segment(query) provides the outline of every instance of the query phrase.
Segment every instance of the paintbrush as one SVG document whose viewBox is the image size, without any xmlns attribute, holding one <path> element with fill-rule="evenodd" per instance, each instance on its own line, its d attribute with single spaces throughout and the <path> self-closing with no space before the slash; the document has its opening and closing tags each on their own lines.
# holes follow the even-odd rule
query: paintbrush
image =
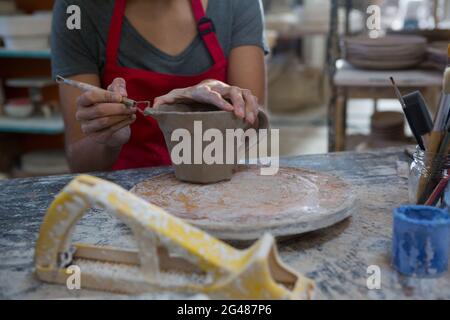
<svg viewBox="0 0 450 320">
<path fill-rule="evenodd" d="M 443 92 L 446 94 L 450 94 L 450 43 L 448 46 L 448 55 L 447 66 L 444 72 L 443 87 Z"/>
<path fill-rule="evenodd" d="M 421 94 L 417 91 L 407 95 L 403 97 L 400 91 L 393 78 L 394 77 L 390 77 L 391 82 L 393 86 L 395 93 L 402 107 L 403 111 L 405 115 L 410 128 L 418 144 L 422 150 L 426 150 L 424 140 L 426 140 L 427 136 L 431 131 L 433 126 L 431 118 L 428 109 L 424 100 Z"/>
<path fill-rule="evenodd" d="M 434 188 L 433 182 L 435 178 L 434 175 L 440 171 L 441 165 L 440 161 L 438 161 L 442 155 L 447 153 L 449 136 L 448 131 L 448 127 L 443 128 L 443 130 L 435 130 L 434 128 L 429 137 L 429 142 L 427 148 L 427 152 L 425 156 L 425 167 L 423 172 L 427 174 L 422 174 L 419 180 L 418 186 L 417 193 L 418 204 L 422 204 L 429 198 L 430 188 Z"/>
<path fill-rule="evenodd" d="M 431 135 L 426 160 L 426 165 L 425 169 L 428 174 L 426 175 L 422 175 L 419 181 L 417 197 L 419 204 L 426 202 L 430 196 L 430 194 L 439 182 L 439 172 L 443 170 L 443 166 L 446 161 L 450 147 L 450 93 L 450 44 L 448 47 L 448 65 L 444 73 L 443 84 L 443 90 L 435 120 L 434 126 Z"/>
<path fill-rule="evenodd" d="M 436 205 L 439 199 L 439 198 L 445 189 L 449 181 L 450 178 L 447 174 L 447 176 L 441 179 L 434 190 L 433 191 L 426 202 L 423 204 L 428 206 L 432 206 Z"/>
<path fill-rule="evenodd" d="M 418 199 L 419 204 L 425 203 L 429 199 L 435 188 L 439 183 L 441 176 L 440 172 L 442 171 L 447 160 L 447 151 L 449 147 L 450 143 L 450 134 L 447 127 L 447 131 L 445 131 L 442 141 L 440 141 L 440 145 L 438 150 L 435 155 L 431 155 L 430 159 L 431 159 L 425 172 L 428 174 L 424 176 L 424 186 L 422 190 Z M 420 180 L 422 182 L 422 176 Z"/>
<path fill-rule="evenodd" d="M 435 125 L 440 127 L 447 126 L 450 119 L 450 44 L 448 47 L 448 57 L 447 66 L 444 72 L 443 79 L 442 91 L 438 107 L 438 114 L 436 115 L 441 115 L 442 118 L 436 118 Z"/>
<path fill-rule="evenodd" d="M 420 91 L 415 91 L 402 97 L 404 102 L 406 105 L 405 115 L 406 113 L 409 123 L 413 124 L 409 126 L 415 127 L 412 130 L 414 135 L 421 137 L 424 142 L 425 148 L 428 141 L 429 134 L 433 128 L 433 123 L 426 103 Z M 424 150 L 424 148 L 421 149 Z"/>
<path fill-rule="evenodd" d="M 60 84 L 65 84 L 79 89 L 83 91 L 83 92 L 92 91 L 98 91 L 107 92 L 107 90 L 98 87 L 85 83 L 69 79 L 67 79 L 63 77 L 58 75 L 57 77 L 56 75 L 56 82 Z M 150 107 L 151 103 L 150 101 L 137 101 L 130 99 L 126 97 L 122 97 L 121 103 L 122 103 L 129 108 L 133 107 L 137 107 L 139 105 L 143 105 L 147 108 Z M 141 113 L 143 113 L 142 109 L 137 108 L 137 110 Z"/>
<path fill-rule="evenodd" d="M 439 108 L 441 108 L 448 109 L 449 111 L 446 119 L 446 123 L 445 123 L 448 128 L 450 128 L 450 44 L 448 46 L 448 54 L 447 67 L 444 72 L 443 81 L 443 92 L 441 96 L 439 104 Z M 447 150 L 448 153 L 450 150 Z"/>
<path fill-rule="evenodd" d="M 449 120 L 450 114 L 450 108 L 449 99 L 448 95 L 450 94 L 450 44 L 448 47 L 448 58 L 447 67 L 444 72 L 442 88 L 442 92 L 438 107 L 438 110 L 435 117 L 434 122 L 434 126 L 433 130 L 436 131 L 443 130 L 443 128 L 447 126 Z"/>
<path fill-rule="evenodd" d="M 444 163 L 448 154 L 450 147 L 450 124 L 449 120 L 450 116 L 450 43 L 448 46 L 448 54 L 447 67 L 444 73 L 443 82 L 443 91 L 438 108 L 445 111 L 441 113 L 446 115 L 444 122 L 438 125 L 445 126 L 446 131 L 441 143 L 437 156 L 438 157 L 443 157 L 442 162 Z M 444 190 L 450 179 L 448 175 L 438 182 L 434 190 L 428 199 L 425 203 L 425 205 L 433 205 L 437 202 L 440 195 Z M 442 163 L 441 165 L 439 169 L 442 170 Z"/>
<path fill-rule="evenodd" d="M 450 116 L 450 60 L 450 44 L 448 47 L 448 66 L 444 72 L 443 83 L 443 90 L 436 115 L 434 121 L 433 132 L 441 132 L 440 138 L 442 138 L 444 131 L 448 131 L 450 126 L 449 122 Z"/>
<path fill-rule="evenodd" d="M 401 93 L 398 87 L 395 82 L 394 78 L 392 77 L 390 77 L 390 80 L 392 84 L 396 95 L 401 105 L 404 110 L 406 109 L 406 105 Z"/>
<path fill-rule="evenodd" d="M 426 175 L 422 175 L 419 181 L 418 194 L 418 204 L 426 203 L 432 196 L 434 188 L 439 185 L 440 177 L 440 172 L 444 169 L 444 165 L 447 161 L 447 158 L 450 146 L 450 124 L 447 120 L 443 131 L 433 131 L 428 152 L 427 153 L 425 161 L 426 165 L 425 169 Z M 440 110 L 448 108 L 448 101 L 446 98 L 447 106 L 441 106 Z M 442 125 L 441 123 L 438 127 L 440 128 Z"/>
</svg>

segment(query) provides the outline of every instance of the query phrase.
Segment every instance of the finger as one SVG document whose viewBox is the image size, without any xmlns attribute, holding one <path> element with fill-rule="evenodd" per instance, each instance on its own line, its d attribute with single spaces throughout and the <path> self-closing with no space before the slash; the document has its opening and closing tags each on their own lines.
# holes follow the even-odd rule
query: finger
<svg viewBox="0 0 450 320">
<path fill-rule="evenodd" d="M 112 83 L 108 86 L 108 91 L 116 92 L 120 94 L 124 97 L 127 97 L 126 82 L 123 78 L 115 78 Z"/>
<path fill-rule="evenodd" d="M 133 117 L 133 118 L 122 121 L 111 127 L 102 131 L 96 133 L 95 136 L 98 140 L 102 141 L 106 141 L 110 138 L 116 133 L 124 128 L 128 127 L 136 121 L 136 117 Z"/>
<path fill-rule="evenodd" d="M 223 98 L 221 94 L 205 86 L 205 87 L 200 88 L 194 92 L 193 97 L 195 101 L 203 102 L 211 104 L 223 110 L 228 111 L 234 111 L 234 107 L 228 102 Z"/>
<path fill-rule="evenodd" d="M 175 97 L 172 95 L 174 94 L 169 93 L 169 94 L 155 98 L 153 102 L 153 108 L 156 108 L 162 105 L 167 104 L 171 104 L 175 103 Z"/>
<path fill-rule="evenodd" d="M 228 97 L 230 90 L 231 86 L 220 81 L 216 80 L 209 80 L 207 81 L 202 83 L 202 84 L 207 85 L 210 89 L 219 93 L 220 94 L 224 97 Z"/>
<path fill-rule="evenodd" d="M 109 129 L 111 132 L 115 133 L 115 132 L 120 130 L 132 124 L 136 121 L 137 118 L 136 115 L 134 115 L 130 118 L 132 119 L 125 120 L 116 124 Z"/>
<path fill-rule="evenodd" d="M 259 105 L 256 97 L 248 90 L 243 90 L 243 94 L 245 101 L 245 120 L 249 123 L 253 125 L 257 119 L 257 115 L 259 111 Z"/>
<path fill-rule="evenodd" d="M 134 115 L 130 115 L 132 116 L 117 116 L 102 118 L 100 118 L 88 121 L 82 122 L 81 127 L 83 133 L 88 135 L 89 134 L 111 128 L 112 127 L 121 122 L 126 121 L 131 119 L 136 116 Z"/>
<path fill-rule="evenodd" d="M 82 107 L 91 107 L 96 104 L 101 103 L 121 103 L 123 97 L 118 93 L 105 90 L 92 90 L 84 93 L 78 98 L 77 102 L 77 106 Z"/>
<path fill-rule="evenodd" d="M 239 88 L 235 87 L 231 87 L 229 90 L 229 96 L 233 105 L 236 116 L 240 118 L 244 118 L 246 114 L 245 113 L 245 106 L 246 104 L 242 94 L 242 92 Z"/>
<path fill-rule="evenodd" d="M 112 116 L 117 116 L 121 115 L 124 116 L 128 116 L 136 113 L 137 109 L 136 107 L 128 108 L 124 104 L 112 103 L 101 103 L 88 108 L 84 107 L 77 110 L 76 115 L 76 119 L 79 121 L 83 121 L 92 120 L 98 118 L 102 118 Z"/>
<path fill-rule="evenodd" d="M 131 118 L 118 123 L 111 127 L 109 130 L 114 133 L 132 124 L 136 121 L 137 118 L 136 115 L 133 115 Z"/>
</svg>

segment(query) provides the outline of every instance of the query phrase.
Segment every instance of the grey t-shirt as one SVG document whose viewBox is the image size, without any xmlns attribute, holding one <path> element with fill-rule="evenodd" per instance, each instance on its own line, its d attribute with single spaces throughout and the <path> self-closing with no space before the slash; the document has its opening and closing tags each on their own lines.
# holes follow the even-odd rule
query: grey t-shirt
<svg viewBox="0 0 450 320">
<path fill-rule="evenodd" d="M 105 62 L 106 45 L 111 17 L 114 6 L 114 0 L 57 0 L 54 7 L 54 13 L 51 42 L 52 52 L 52 70 L 53 76 L 60 75 L 66 77 L 81 74 L 103 74 Z M 142 37 L 125 17 L 122 29 L 121 43 L 118 56 L 118 64 L 125 67 L 149 70 L 161 73 L 181 75 L 194 75 L 204 72 L 212 66 L 213 62 L 199 34 L 195 39 L 182 53 L 176 56 L 168 55 L 155 47 Z M 209 0 L 206 14 L 215 24 L 217 37 L 227 57 L 233 48 L 245 45 L 253 45 L 261 47 L 267 53 L 268 51 L 264 37 L 263 9 L 260 0 Z M 69 16 L 66 12 L 69 5 L 78 5 L 81 10 L 81 30 L 69 30 L 66 26 L 66 22 Z"/>
</svg>

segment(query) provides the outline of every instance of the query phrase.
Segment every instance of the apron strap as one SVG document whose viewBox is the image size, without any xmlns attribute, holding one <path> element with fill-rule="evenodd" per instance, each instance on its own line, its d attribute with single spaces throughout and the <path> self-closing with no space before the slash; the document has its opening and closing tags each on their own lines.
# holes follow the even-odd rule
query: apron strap
<svg viewBox="0 0 450 320">
<path fill-rule="evenodd" d="M 211 56 L 216 64 L 226 61 L 225 55 L 217 37 L 213 21 L 207 17 L 201 0 L 191 0 L 192 8 L 195 19 L 197 23 L 197 28 L 200 35 Z M 118 60 L 118 55 L 122 32 L 122 27 L 125 14 L 126 4 L 126 0 L 115 0 L 115 4 L 111 20 L 107 43 L 106 54 L 106 63 L 116 65 Z"/>
<path fill-rule="evenodd" d="M 198 32 L 202 38 L 204 43 L 213 59 L 216 64 L 220 63 L 226 60 L 223 50 L 217 37 L 215 27 L 213 21 L 207 17 L 201 0 L 191 0 L 192 7 L 194 16 L 197 23 Z"/>
<path fill-rule="evenodd" d="M 126 4 L 126 0 L 115 0 L 115 3 L 110 25 L 107 43 L 106 54 L 106 63 L 109 64 L 116 65 L 118 60 L 118 53 L 119 51 L 122 32 L 122 27 L 125 14 Z"/>
</svg>

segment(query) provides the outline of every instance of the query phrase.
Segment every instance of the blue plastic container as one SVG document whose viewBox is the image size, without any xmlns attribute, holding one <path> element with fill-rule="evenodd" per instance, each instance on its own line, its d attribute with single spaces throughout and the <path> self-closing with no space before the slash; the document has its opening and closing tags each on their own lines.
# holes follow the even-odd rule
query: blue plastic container
<svg viewBox="0 0 450 320">
<path fill-rule="evenodd" d="M 415 206 L 403 206 L 394 210 L 393 217 L 393 229 L 392 260 L 393 266 L 401 273 L 405 275 L 419 277 L 437 277 L 447 271 L 450 246 L 450 217 L 446 210 L 427 206 Z"/>
</svg>

